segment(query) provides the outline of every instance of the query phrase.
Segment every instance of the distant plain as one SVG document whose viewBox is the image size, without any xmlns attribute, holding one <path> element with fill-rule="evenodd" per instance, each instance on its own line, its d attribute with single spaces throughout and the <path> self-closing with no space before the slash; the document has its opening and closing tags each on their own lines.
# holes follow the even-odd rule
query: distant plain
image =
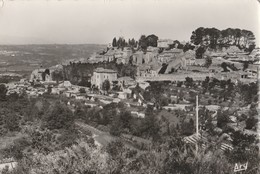
<svg viewBox="0 0 260 174">
<path fill-rule="evenodd" d="M 89 44 L 72 45 L 62 44 L 63 45 L 57 44 L 53 44 L 47 45 L 0 45 L 0 73 L 9 72 L 20 74 L 24 76 L 28 76 L 31 72 L 33 70 L 40 67 L 47 68 L 58 64 L 62 64 L 71 61 L 69 60 L 74 60 L 87 59 L 95 52 L 104 50 L 106 47 L 105 45 Z"/>
</svg>

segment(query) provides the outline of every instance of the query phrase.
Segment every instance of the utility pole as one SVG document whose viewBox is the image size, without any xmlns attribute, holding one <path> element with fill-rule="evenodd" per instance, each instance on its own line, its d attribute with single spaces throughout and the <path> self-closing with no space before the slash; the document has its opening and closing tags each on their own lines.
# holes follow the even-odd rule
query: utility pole
<svg viewBox="0 0 260 174">
<path fill-rule="evenodd" d="M 257 91 L 258 99 L 257 107 L 258 117 L 258 121 L 260 118 L 260 65 L 258 65 L 257 70 L 257 89 L 258 87 Z M 260 125 L 258 124 L 257 130 L 258 134 L 260 130 Z M 260 138 L 260 134 L 259 134 L 258 135 L 259 140 Z"/>
<path fill-rule="evenodd" d="M 199 139 L 199 129 L 198 114 L 198 94 L 196 97 L 196 135 Z M 198 141 L 196 144 L 196 155 L 198 155 Z"/>
<path fill-rule="evenodd" d="M 198 106 L 198 94 L 196 97 L 196 134 L 198 137 L 199 133 L 199 128 L 198 115 L 198 109 L 199 111 Z"/>
</svg>

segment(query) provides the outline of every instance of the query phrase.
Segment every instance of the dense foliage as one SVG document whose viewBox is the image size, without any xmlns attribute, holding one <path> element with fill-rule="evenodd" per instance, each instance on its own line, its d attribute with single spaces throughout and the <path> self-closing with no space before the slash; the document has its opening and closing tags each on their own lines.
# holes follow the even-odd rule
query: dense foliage
<svg viewBox="0 0 260 174">
<path fill-rule="evenodd" d="M 226 47 L 233 45 L 243 49 L 247 49 L 250 52 L 254 49 L 255 45 L 255 37 L 252 31 L 237 29 L 230 28 L 223 30 L 219 30 L 215 28 L 208 28 L 200 27 L 193 31 L 191 37 L 191 42 L 195 44 L 196 45 L 202 45 L 207 46 L 213 49 L 219 48 Z"/>
<path fill-rule="evenodd" d="M 246 122 L 246 129 L 253 130 L 256 122 L 255 118 L 254 97 L 257 88 L 256 84 L 235 84 L 230 80 L 222 80 L 212 79 L 208 77 L 201 84 L 201 88 L 198 88 L 198 81 L 194 82 L 192 78 L 187 78 L 184 84 L 178 85 L 171 82 L 150 82 L 150 87 L 144 90 L 137 86 L 136 92 L 143 94 L 145 100 L 155 103 L 158 107 L 148 105 L 145 110 L 145 118 L 139 118 L 132 115 L 128 107 L 123 103 L 119 102 L 91 108 L 80 101 L 70 100 L 61 96 L 54 96 L 47 94 L 34 98 L 29 98 L 25 95 L 2 96 L 6 100 L 0 101 L 0 116 L 1 138 L 10 136 L 10 133 L 17 136 L 9 145 L 0 149 L 0 155 L 4 157 L 14 157 L 18 162 L 18 166 L 14 171 L 5 173 L 22 174 L 57 173 L 57 174 L 70 173 L 157 173 L 163 173 L 195 174 L 208 173 L 220 174 L 232 173 L 235 162 L 248 162 L 252 174 L 259 173 L 259 150 L 257 146 L 257 138 L 253 135 L 248 135 L 230 127 L 230 116 L 235 111 L 219 109 L 215 116 L 217 123 L 213 124 L 212 112 L 205 108 L 200 108 L 199 113 L 200 126 L 204 134 L 209 140 L 208 144 L 204 144 L 204 149 L 199 145 L 198 154 L 194 145 L 183 141 L 184 137 L 192 135 L 195 130 L 194 119 L 188 115 L 194 112 L 194 106 L 185 110 L 166 111 L 161 108 L 171 102 L 168 96 L 177 95 L 178 102 L 184 102 L 184 98 L 194 103 L 191 99 L 199 92 L 201 103 L 207 93 L 217 95 L 216 100 L 211 102 L 216 104 L 229 101 L 230 107 L 234 105 L 243 107 L 251 103 L 251 109 L 246 116 L 236 117 Z M 101 136 L 105 135 L 111 139 L 100 147 L 93 138 L 93 134 L 88 130 L 81 128 L 78 123 L 82 125 L 98 128 Z M 221 143 L 225 141 L 225 136 L 232 139 L 233 151 L 222 152 L 219 147 Z M 223 133 L 219 135 L 215 129 L 222 129 Z M 136 111 L 142 108 L 136 106 Z M 183 85 L 187 86 L 189 93 Z M 175 118 L 174 122 L 169 120 Z M 178 89 L 175 94 L 174 89 Z M 2 91 L 7 90 L 3 87 Z"/>
<path fill-rule="evenodd" d="M 114 62 L 101 62 L 97 63 L 93 63 L 95 64 L 87 63 L 72 63 L 69 65 L 63 67 L 63 73 L 62 77 L 64 80 L 68 80 L 73 84 L 90 87 L 90 80 L 94 70 L 97 68 L 102 67 L 108 69 L 112 69 L 118 72 L 118 77 L 129 76 L 134 79 L 136 75 L 137 71 L 137 67 L 135 65 L 129 64 L 117 64 Z"/>
</svg>

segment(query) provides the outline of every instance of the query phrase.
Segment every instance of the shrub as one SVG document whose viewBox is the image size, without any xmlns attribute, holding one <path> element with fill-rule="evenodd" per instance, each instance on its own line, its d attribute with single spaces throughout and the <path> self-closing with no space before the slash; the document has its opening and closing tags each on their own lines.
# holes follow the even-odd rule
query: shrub
<svg viewBox="0 0 260 174">
<path fill-rule="evenodd" d="M 46 114 L 44 119 L 45 121 L 45 126 L 50 129 L 56 129 L 67 128 L 73 125 L 74 121 L 74 117 L 72 112 L 65 104 L 60 102 L 56 102 L 53 107 L 50 107 Z"/>
</svg>

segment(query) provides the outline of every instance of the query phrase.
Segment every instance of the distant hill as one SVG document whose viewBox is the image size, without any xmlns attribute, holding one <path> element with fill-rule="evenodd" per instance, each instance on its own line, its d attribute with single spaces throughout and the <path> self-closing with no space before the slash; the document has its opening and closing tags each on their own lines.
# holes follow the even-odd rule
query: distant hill
<svg viewBox="0 0 260 174">
<path fill-rule="evenodd" d="M 6 71 L 19 72 L 21 75 L 30 73 L 34 69 L 41 67 L 47 68 L 64 62 L 71 59 L 78 60 L 84 58 L 89 58 L 92 53 L 105 49 L 106 49 L 106 45 L 86 44 L 73 45 L 63 44 L 48 44 L 44 45 L 0 45 L 0 71 Z"/>
</svg>

